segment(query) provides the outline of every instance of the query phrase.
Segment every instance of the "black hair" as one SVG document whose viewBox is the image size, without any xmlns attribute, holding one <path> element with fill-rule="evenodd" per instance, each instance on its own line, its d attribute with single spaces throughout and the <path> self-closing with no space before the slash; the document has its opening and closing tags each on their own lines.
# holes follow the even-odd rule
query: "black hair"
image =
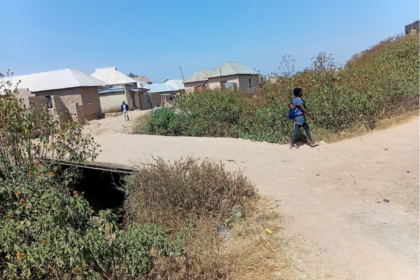
<svg viewBox="0 0 420 280">
<path fill-rule="evenodd" d="M 302 90 L 301 88 L 295 88 L 293 91 L 293 93 L 296 97 L 299 96 L 299 95 Z"/>
</svg>

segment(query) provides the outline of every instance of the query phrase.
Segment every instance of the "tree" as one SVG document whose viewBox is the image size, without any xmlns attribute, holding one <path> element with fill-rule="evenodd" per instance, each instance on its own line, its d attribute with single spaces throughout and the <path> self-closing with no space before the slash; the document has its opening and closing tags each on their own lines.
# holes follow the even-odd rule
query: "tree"
<svg viewBox="0 0 420 280">
<path fill-rule="evenodd" d="M 131 78 L 138 77 L 138 75 L 136 75 L 130 72 L 127 76 Z"/>
</svg>

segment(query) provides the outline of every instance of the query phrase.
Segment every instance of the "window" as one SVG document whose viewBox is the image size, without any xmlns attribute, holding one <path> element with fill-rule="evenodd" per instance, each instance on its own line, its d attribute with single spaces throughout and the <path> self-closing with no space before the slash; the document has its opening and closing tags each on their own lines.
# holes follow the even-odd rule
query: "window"
<svg viewBox="0 0 420 280">
<path fill-rule="evenodd" d="M 51 100 L 51 96 L 49 95 L 44 97 L 46 98 L 47 109 L 48 108 L 53 108 L 52 101 Z"/>
<path fill-rule="evenodd" d="M 252 86 L 251 78 L 249 78 L 249 88 L 253 87 Z"/>
</svg>

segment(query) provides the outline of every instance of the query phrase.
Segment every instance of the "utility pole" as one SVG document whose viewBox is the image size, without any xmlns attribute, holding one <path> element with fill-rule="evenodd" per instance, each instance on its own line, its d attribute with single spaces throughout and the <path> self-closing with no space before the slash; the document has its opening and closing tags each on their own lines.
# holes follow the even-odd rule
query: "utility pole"
<svg viewBox="0 0 420 280">
<path fill-rule="evenodd" d="M 183 80 L 184 81 L 185 81 L 182 70 L 181 66 L 179 65 L 180 70 Z"/>
</svg>

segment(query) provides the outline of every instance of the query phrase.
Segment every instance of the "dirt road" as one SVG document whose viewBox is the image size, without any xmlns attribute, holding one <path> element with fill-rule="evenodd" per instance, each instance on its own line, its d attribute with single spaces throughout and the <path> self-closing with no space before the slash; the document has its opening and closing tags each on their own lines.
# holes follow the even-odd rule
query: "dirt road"
<svg viewBox="0 0 420 280">
<path fill-rule="evenodd" d="M 325 144 L 313 149 L 303 145 L 299 150 L 289 150 L 287 145 L 270 144 L 239 139 L 217 138 L 169 137 L 121 134 L 116 132 L 124 123 L 121 117 L 90 122 L 88 127 L 93 131 L 97 142 L 102 145 L 103 151 L 97 161 L 126 164 L 144 162 L 154 157 L 176 160 L 182 157 L 209 158 L 224 162 L 229 170 L 245 169 L 245 172 L 258 188 L 260 193 L 281 201 L 279 210 L 285 217 L 285 230 L 298 248 L 293 257 L 302 279 L 387 279 L 404 280 L 419 279 L 419 118 L 386 130 L 377 131 L 355 138 L 332 144 Z M 133 118 L 142 112 L 133 112 Z M 385 197 L 389 202 L 382 202 Z"/>
</svg>

